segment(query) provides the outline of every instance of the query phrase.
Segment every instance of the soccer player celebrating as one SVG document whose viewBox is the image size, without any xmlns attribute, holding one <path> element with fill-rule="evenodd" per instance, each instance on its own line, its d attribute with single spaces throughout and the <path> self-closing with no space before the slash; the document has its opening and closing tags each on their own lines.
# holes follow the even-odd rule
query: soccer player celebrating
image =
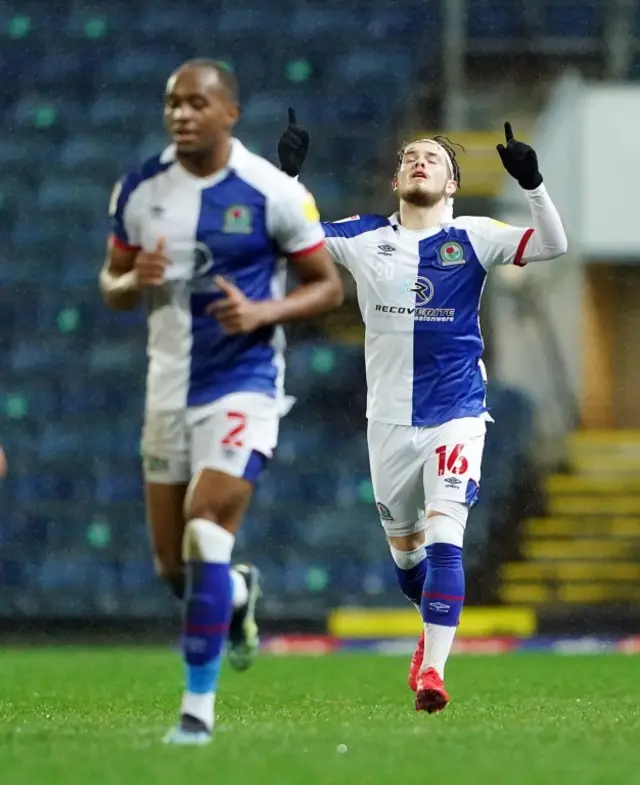
<svg viewBox="0 0 640 785">
<path fill-rule="evenodd" d="M 410 665 L 409 685 L 416 693 L 416 710 L 431 713 L 442 710 L 450 700 L 442 680 L 464 602 L 465 586 L 462 556 L 463 538 L 469 510 L 478 499 L 486 421 L 492 421 L 485 404 L 486 376 L 482 361 L 483 343 L 479 323 L 480 300 L 488 270 L 498 265 L 517 265 L 553 259 L 567 252 L 567 242 L 561 221 L 543 183 L 534 149 L 514 138 L 510 124 L 505 122 L 505 143 L 496 147 L 506 170 L 521 186 L 531 209 L 530 228 L 515 228 L 484 217 L 453 217 L 452 200 L 461 180 L 454 150 L 445 138 L 419 139 L 402 147 L 392 185 L 399 198 L 399 209 L 393 216 L 363 215 L 323 225 L 332 256 L 354 276 L 365 329 L 365 353 L 368 394 L 367 414 L 370 467 L 378 512 L 386 533 L 402 593 L 419 608 L 425 628 Z M 289 123 L 277 146 L 281 168 L 292 177 L 297 176 L 308 152 L 309 134 L 297 126 L 291 109 Z"/>
<path fill-rule="evenodd" d="M 164 109 L 165 122 L 174 144 L 117 183 L 111 201 L 112 234 L 99 284 L 108 306 L 127 311 L 143 300 L 149 311 L 148 368 L 145 418 L 142 441 L 148 519 L 157 570 L 184 602 L 184 654 L 187 681 L 178 725 L 166 738 L 170 744 L 202 744 L 210 740 L 214 722 L 214 700 L 223 646 L 229 630 L 230 661 L 240 670 L 249 665 L 258 643 L 254 612 L 258 591 L 256 570 L 246 566 L 229 570 L 234 540 L 255 484 L 276 445 L 279 419 L 288 409 L 283 392 L 283 322 L 315 316 L 341 304 L 341 281 L 327 249 L 313 197 L 301 186 L 231 137 L 239 114 L 237 82 L 231 73 L 215 60 L 198 60 L 185 63 L 167 81 Z M 285 297 L 286 259 L 291 262 L 301 285 Z"/>
</svg>

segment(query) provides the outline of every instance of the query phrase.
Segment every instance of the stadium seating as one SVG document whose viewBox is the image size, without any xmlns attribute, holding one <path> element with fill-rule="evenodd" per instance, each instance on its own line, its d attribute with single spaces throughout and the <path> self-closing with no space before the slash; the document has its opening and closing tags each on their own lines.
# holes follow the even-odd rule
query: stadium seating
<svg viewBox="0 0 640 785">
<path fill-rule="evenodd" d="M 96 283 L 108 227 L 105 208 L 116 176 L 162 146 L 161 94 L 168 72 L 183 59 L 197 55 L 221 57 L 237 68 L 245 110 L 238 132 L 252 148 L 272 158 L 291 103 L 314 134 L 312 155 L 304 177 L 326 217 L 341 217 L 359 197 L 380 152 L 379 139 L 391 139 L 417 62 L 423 62 L 423 41 L 439 41 L 441 3 L 435 1 L 329 0 L 320 7 L 309 0 L 273 0 L 268 7 L 243 0 L 230 3 L 108 2 L 7 0 L 0 12 L 0 228 L 3 238 L 0 263 L 0 439 L 11 456 L 12 474 L 0 487 L 0 612 L 79 614 L 84 612 L 170 614 L 174 605 L 154 579 L 144 523 L 138 455 L 144 372 L 144 324 L 141 314 L 113 314 L 100 303 Z M 362 348 L 318 341 L 291 346 L 288 390 L 300 400 L 283 424 L 281 446 L 260 487 L 239 540 L 239 554 L 254 557 L 265 572 L 269 610 L 298 605 L 321 612 L 329 603 L 401 603 L 373 504 L 365 438 Z M 531 426 L 530 406 L 513 393 L 494 389 L 497 424 L 489 433 L 483 500 L 473 514 L 468 562 L 471 569 L 485 558 L 494 505 L 508 505 L 517 456 L 527 448 Z M 579 2 L 534 4 L 541 36 L 596 36 L 600 28 L 598 7 Z M 506 0 L 472 0 L 468 34 L 474 39 L 523 35 L 528 23 L 519 4 Z"/>
</svg>

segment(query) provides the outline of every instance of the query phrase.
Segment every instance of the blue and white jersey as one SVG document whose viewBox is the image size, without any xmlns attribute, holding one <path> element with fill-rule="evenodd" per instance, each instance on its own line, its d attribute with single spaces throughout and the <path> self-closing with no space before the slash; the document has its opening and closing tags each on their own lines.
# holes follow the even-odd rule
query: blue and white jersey
<svg viewBox="0 0 640 785">
<path fill-rule="evenodd" d="M 277 299 L 285 296 L 286 258 L 306 254 L 324 245 L 324 235 L 313 199 L 306 189 L 234 139 L 228 167 L 206 179 L 189 174 L 176 160 L 173 146 L 145 163 L 140 170 L 127 174 L 115 187 L 110 206 L 114 244 L 124 248 L 154 250 L 160 238 L 165 240 L 165 254 L 170 261 L 164 285 L 149 290 L 147 405 L 148 410 L 174 410 L 207 404 L 225 395 L 240 392 L 259 392 L 279 399 L 283 396 L 284 338 L 281 327 L 266 327 L 247 335 L 226 335 L 216 320 L 204 311 L 219 294 L 212 280 L 217 273 L 236 284 L 249 299 Z"/>
<path fill-rule="evenodd" d="M 494 265 L 513 264 L 522 265 L 524 252 L 533 230 L 508 226 L 482 217 L 460 217 L 429 230 L 413 231 L 401 226 L 397 216 L 362 215 L 332 223 L 323 223 L 328 247 L 336 261 L 348 269 L 355 279 L 359 304 L 365 326 L 365 354 L 368 391 L 367 418 L 392 424 L 433 427 L 457 418 L 486 415 L 486 373 L 481 359 L 483 344 L 479 322 L 479 306 L 487 272 Z"/>
</svg>

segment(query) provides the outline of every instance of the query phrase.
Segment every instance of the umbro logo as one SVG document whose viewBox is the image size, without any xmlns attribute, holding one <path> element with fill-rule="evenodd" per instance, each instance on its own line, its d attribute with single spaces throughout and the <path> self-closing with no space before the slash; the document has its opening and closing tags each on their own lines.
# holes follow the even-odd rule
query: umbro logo
<svg viewBox="0 0 640 785">
<path fill-rule="evenodd" d="M 380 256 L 390 256 L 396 251 L 395 247 L 388 244 L 381 244 L 377 246 Z"/>
<path fill-rule="evenodd" d="M 163 216 L 165 211 L 164 209 L 165 208 L 160 205 L 153 205 L 150 209 L 151 215 L 154 217 L 161 217 Z"/>
<path fill-rule="evenodd" d="M 439 602 L 432 602 L 428 604 L 430 609 L 437 613 L 443 613 L 447 612 L 451 607 L 447 604 Z"/>
</svg>

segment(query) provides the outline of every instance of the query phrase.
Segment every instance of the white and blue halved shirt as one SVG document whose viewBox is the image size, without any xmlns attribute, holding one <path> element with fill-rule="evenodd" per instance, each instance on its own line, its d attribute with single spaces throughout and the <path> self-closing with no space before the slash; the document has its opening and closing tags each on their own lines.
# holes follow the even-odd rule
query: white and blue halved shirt
<svg viewBox="0 0 640 785">
<path fill-rule="evenodd" d="M 534 230 L 509 226 L 482 217 L 459 217 L 430 230 L 412 231 L 401 226 L 397 216 L 362 215 L 332 223 L 323 223 L 329 249 L 337 262 L 347 268 L 355 279 L 359 304 L 365 326 L 365 355 L 368 392 L 367 417 L 372 420 L 399 425 L 433 427 L 457 418 L 486 415 L 486 373 L 482 362 L 483 342 L 479 321 L 479 308 L 487 271 L 495 265 L 509 264 L 522 265 L 524 251 Z"/>
<path fill-rule="evenodd" d="M 113 192 L 110 208 L 114 244 L 123 248 L 154 250 L 161 236 L 165 241 L 165 254 L 171 262 L 163 286 L 149 289 L 147 404 L 148 410 L 173 410 L 208 404 L 227 394 L 242 392 L 264 393 L 275 398 L 283 398 L 284 338 L 281 327 L 265 327 L 251 334 L 226 335 L 216 320 L 204 311 L 219 294 L 212 280 L 218 273 L 237 285 L 249 299 L 276 299 L 285 296 L 286 258 L 312 252 L 324 244 L 324 235 L 311 194 L 306 189 L 234 139 L 228 167 L 206 179 L 189 174 L 176 160 L 173 145 L 120 180 Z"/>
</svg>

